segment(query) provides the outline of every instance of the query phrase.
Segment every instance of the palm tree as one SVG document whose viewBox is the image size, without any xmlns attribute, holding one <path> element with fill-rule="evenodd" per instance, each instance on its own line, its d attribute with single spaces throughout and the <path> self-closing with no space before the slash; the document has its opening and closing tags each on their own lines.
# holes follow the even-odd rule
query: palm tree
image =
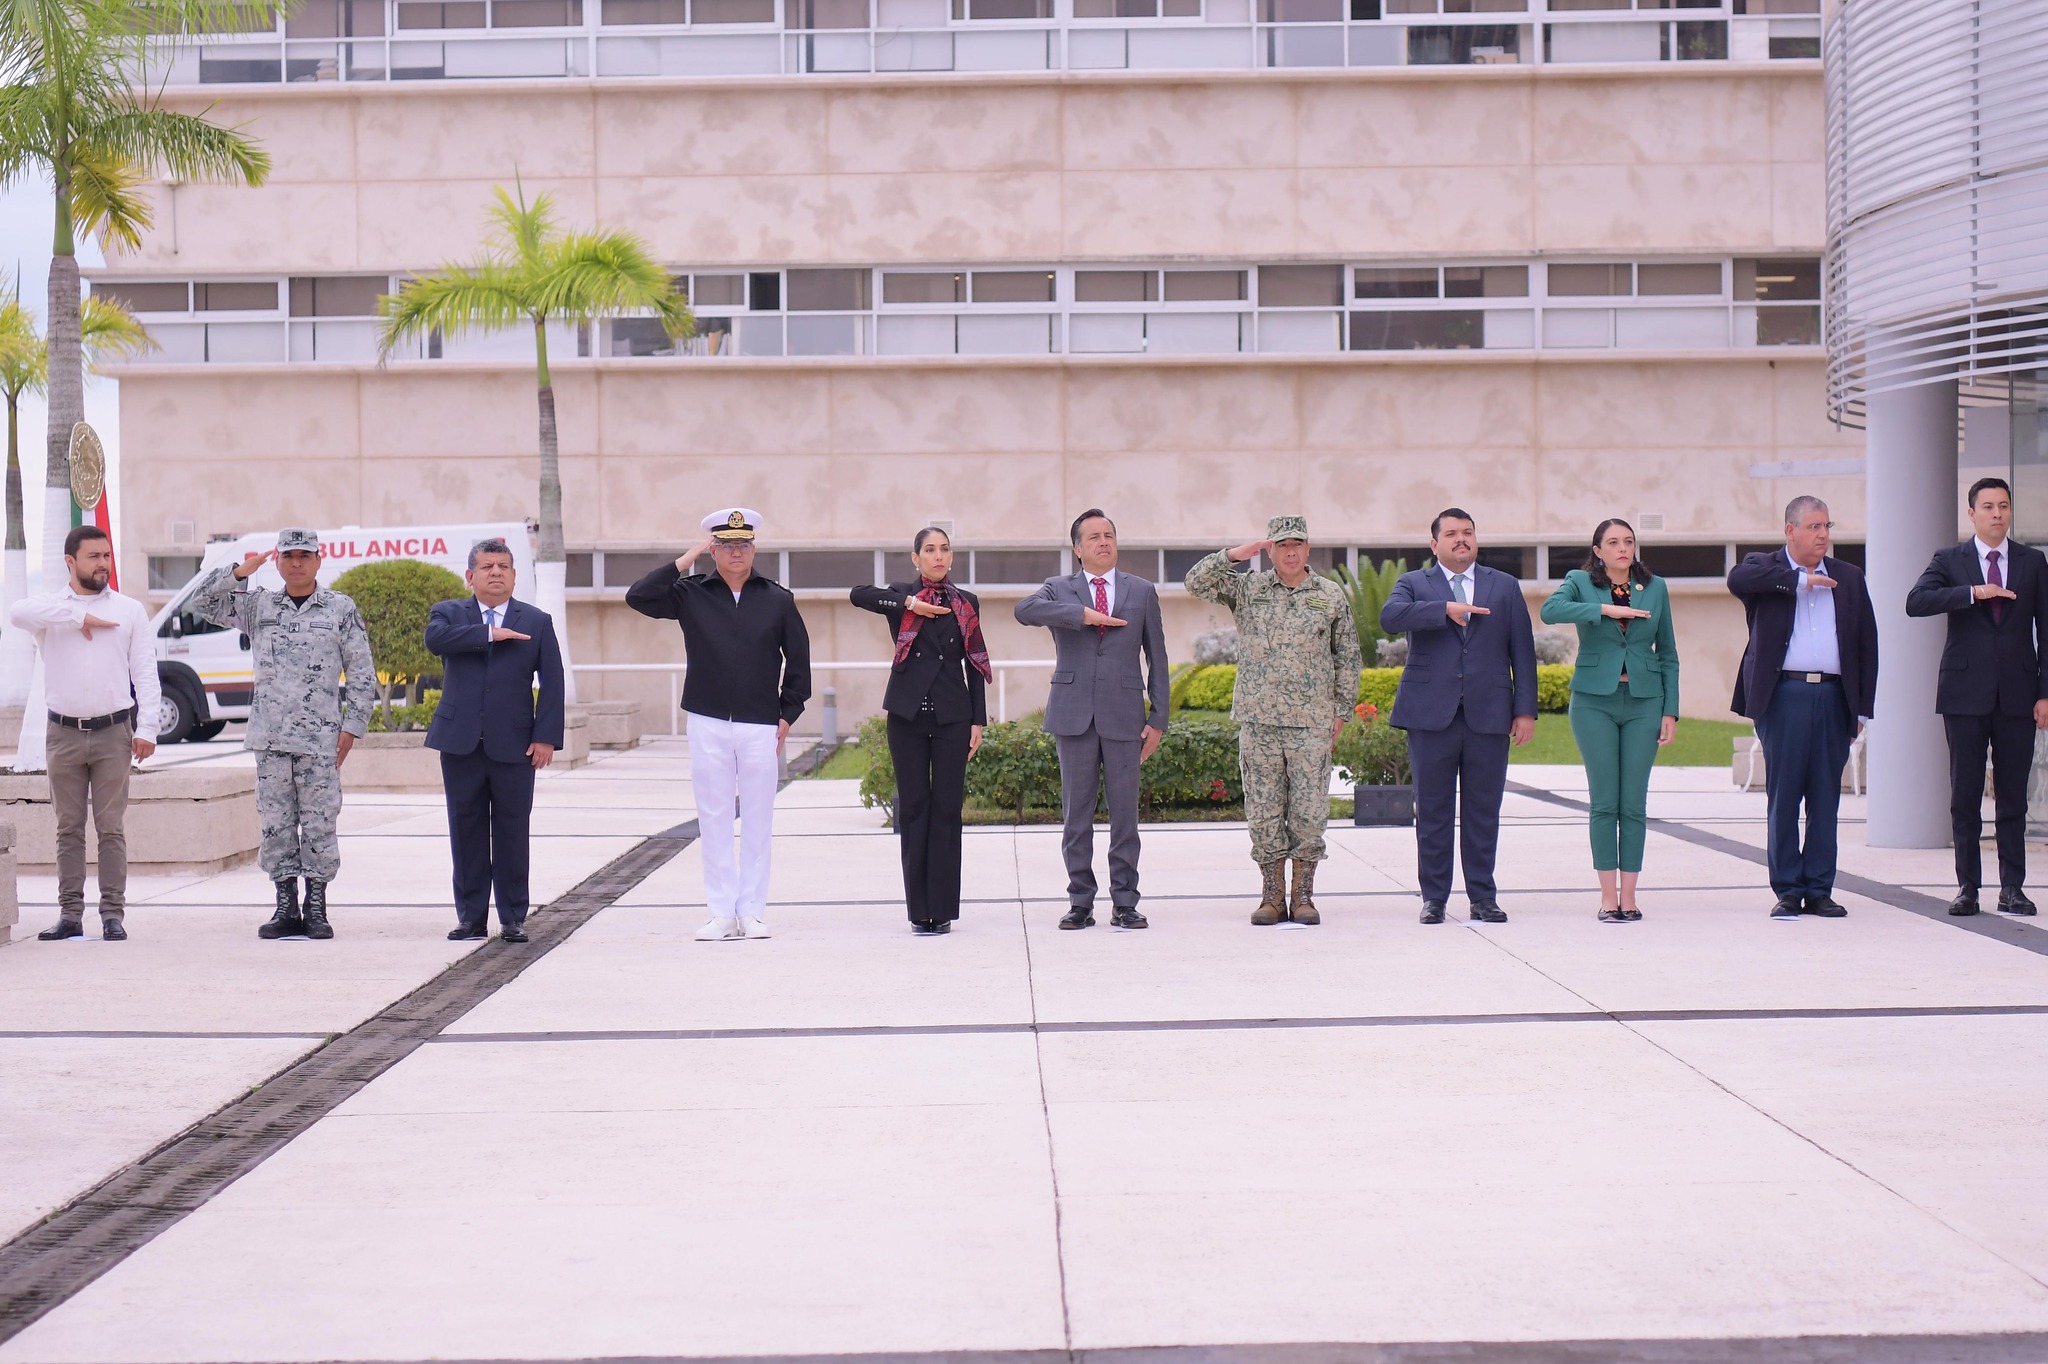
<svg viewBox="0 0 2048 1364">
<path fill-rule="evenodd" d="M 269 158 L 250 138 L 198 116 L 161 108 L 156 93 L 141 85 L 153 43 L 166 33 L 217 32 L 247 26 L 251 10 L 231 0 L 4 0 L 0 0 L 0 187 L 36 172 L 48 176 L 54 191 L 53 261 L 49 272 L 45 572 L 61 574 L 60 531 L 71 522 L 69 440 L 74 425 L 83 418 L 82 300 L 75 250 L 78 232 L 98 230 L 110 239 L 135 246 L 152 219 L 149 202 L 138 190 L 145 170 L 160 170 L 187 180 L 217 180 L 258 186 L 268 174 Z"/>
<path fill-rule="evenodd" d="M 536 560 L 538 604 L 552 615 L 565 663 L 567 659 L 566 576 L 556 404 L 549 365 L 547 327 L 550 321 L 586 324 L 608 315 L 650 311 L 672 339 L 694 333 L 694 319 L 670 276 L 638 238 L 620 232 L 564 232 L 555 226 L 551 195 L 540 194 L 528 205 L 521 187 L 517 198 L 498 187 L 488 217 L 493 226 L 481 256 L 469 263 L 447 263 L 438 271 L 406 281 L 397 293 L 380 300 L 382 357 L 404 340 L 435 334 L 445 337 L 531 325 L 536 349 L 539 427 L 539 542 Z"/>
<path fill-rule="evenodd" d="M 47 390 L 48 344 L 38 335 L 33 313 L 19 300 L 18 285 L 0 297 L 0 396 L 4 396 L 7 410 L 6 508 L 4 586 L 0 586 L 0 607 L 9 607 L 27 593 L 27 579 L 23 489 L 19 458 L 19 402 L 24 393 L 42 394 Z M 80 321 L 82 350 L 95 369 L 103 359 L 156 347 L 139 322 L 120 305 L 97 295 L 84 301 Z M 24 633 L 10 630 L 0 648 L 0 707 L 22 704 L 28 691 L 30 658 Z M 46 540 L 62 541 L 55 529 L 46 532 Z"/>
</svg>

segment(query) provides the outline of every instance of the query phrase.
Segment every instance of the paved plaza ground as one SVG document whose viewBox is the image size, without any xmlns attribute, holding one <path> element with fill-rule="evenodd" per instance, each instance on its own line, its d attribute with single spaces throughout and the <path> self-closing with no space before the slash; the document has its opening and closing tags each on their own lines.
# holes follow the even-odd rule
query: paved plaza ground
<svg viewBox="0 0 2048 1364">
<path fill-rule="evenodd" d="M 0 1239 L 25 1231 L 226 1103 L 298 1084 L 287 1067 L 421 987 L 523 951 L 534 960 L 356 1079 L 255 1161 L 0 1346 L 0 1362 L 554 1360 L 863 1357 L 969 1360 L 2048 1360 L 2048 1045 L 2048 927 L 1945 917 L 1948 853 L 1865 849 L 1860 800 L 1845 800 L 1845 920 L 1768 920 L 1761 801 L 1710 768 L 1657 771 L 1642 924 L 1598 925 L 1574 768 L 1516 767 L 1500 858 L 1506 925 L 1418 925 L 1412 831 L 1338 828 L 1318 886 L 1322 928 L 1250 928 L 1256 878 L 1242 825 L 1167 825 L 1145 830 L 1146 933 L 1056 931 L 1065 883 L 1053 828 L 969 830 L 963 922 L 948 938 L 913 938 L 901 913 L 893 838 L 847 782 L 793 781 L 779 798 L 770 941 L 694 943 L 703 900 L 685 748 L 667 738 L 540 781 L 535 860 L 535 943 L 449 944 L 445 826 L 438 795 L 350 797 L 331 943 L 257 941 L 269 885 L 255 868 L 138 883 L 127 944 L 19 942 L 0 950 Z M 51 880 L 23 882 L 23 936 L 53 917 Z M 537 929 L 576 903 L 585 919 L 566 937 Z M 24 1256 L 0 1251 L 0 1300 Z"/>
</svg>

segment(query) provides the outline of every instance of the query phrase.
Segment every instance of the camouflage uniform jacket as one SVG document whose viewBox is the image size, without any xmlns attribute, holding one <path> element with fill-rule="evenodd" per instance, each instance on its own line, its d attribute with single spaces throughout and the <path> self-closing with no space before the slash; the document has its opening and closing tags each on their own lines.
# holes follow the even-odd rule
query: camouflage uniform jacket
<svg viewBox="0 0 2048 1364">
<path fill-rule="evenodd" d="M 1201 560 L 1185 574 L 1185 587 L 1192 595 L 1230 608 L 1239 629 L 1239 660 L 1232 713 L 1241 722 L 1301 727 L 1319 727 L 1352 718 L 1362 661 L 1350 602 L 1338 584 L 1312 571 L 1301 586 L 1289 589 L 1273 571 L 1237 573 L 1225 552 L 1220 551 Z"/>
<path fill-rule="evenodd" d="M 320 588 L 300 606 L 283 590 L 248 589 L 224 566 L 210 575 L 190 597 L 188 610 L 215 624 L 249 635 L 255 684 L 245 748 L 251 750 L 333 756 L 340 731 L 363 737 L 375 697 L 376 677 L 366 629 L 351 597 Z M 346 699 L 341 695 L 346 674 Z"/>
</svg>

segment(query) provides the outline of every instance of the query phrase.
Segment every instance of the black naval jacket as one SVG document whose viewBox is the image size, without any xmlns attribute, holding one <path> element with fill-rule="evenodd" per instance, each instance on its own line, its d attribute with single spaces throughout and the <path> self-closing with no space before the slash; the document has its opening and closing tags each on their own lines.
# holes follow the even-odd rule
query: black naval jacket
<svg viewBox="0 0 2048 1364">
<path fill-rule="evenodd" d="M 775 725 L 779 720 L 796 721 L 811 695 L 810 648 L 807 630 L 792 594 L 779 584 L 756 573 L 747 580 L 736 603 L 731 589 L 717 573 L 683 576 L 672 561 L 655 568 L 626 591 L 625 603 L 643 615 L 680 622 L 688 661 L 681 706 L 687 712 L 740 723 Z"/>
<path fill-rule="evenodd" d="M 916 720 L 921 713 L 929 713 L 935 723 L 986 725 L 985 681 L 966 658 L 964 637 L 956 615 L 925 618 L 905 662 L 893 666 L 885 693 L 884 710 L 904 720 Z M 905 599 L 918 591 L 922 583 L 854 587 L 849 595 L 852 605 L 884 616 L 890 627 L 892 648 L 905 616 Z M 979 614 L 980 604 L 977 596 L 957 587 L 950 590 L 967 599 Z"/>
</svg>

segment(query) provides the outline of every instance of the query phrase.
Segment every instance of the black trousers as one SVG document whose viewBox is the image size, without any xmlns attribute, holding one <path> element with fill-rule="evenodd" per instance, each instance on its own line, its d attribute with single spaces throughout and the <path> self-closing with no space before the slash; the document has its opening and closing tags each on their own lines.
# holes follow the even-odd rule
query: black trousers
<svg viewBox="0 0 2048 1364">
<path fill-rule="evenodd" d="M 887 737 L 897 785 L 895 822 L 899 837 L 908 918 L 915 923 L 958 920 L 961 878 L 962 811 L 971 726 L 965 721 L 942 724 L 928 718 L 905 720 L 891 714 L 887 721 Z"/>
<path fill-rule="evenodd" d="M 1494 877 L 1500 813 L 1505 790 L 1510 742 L 1509 734 L 1482 734 L 1469 728 L 1461 706 L 1447 727 L 1437 731 L 1408 730 L 1408 742 L 1417 800 L 1418 881 L 1423 899 L 1442 903 L 1450 898 L 1453 881 L 1454 836 L 1460 852 L 1468 900 L 1475 904 L 1493 904 L 1497 894 Z"/>
<path fill-rule="evenodd" d="M 1944 715 L 1951 760 L 1951 813 L 1956 874 L 1960 889 L 1975 890 L 1981 886 L 1981 805 L 1987 748 L 1992 765 L 2000 888 L 2022 888 L 2026 874 L 2025 831 L 2029 784 L 2036 730 L 2031 716 L 1985 715 Z"/>
<path fill-rule="evenodd" d="M 536 773 L 529 761 L 500 762 L 489 759 L 481 744 L 469 754 L 441 754 L 453 865 L 453 891 L 459 923 L 465 927 L 488 928 L 491 895 L 495 888 L 500 924 L 508 928 L 523 925 L 529 910 L 530 823 Z"/>
</svg>

